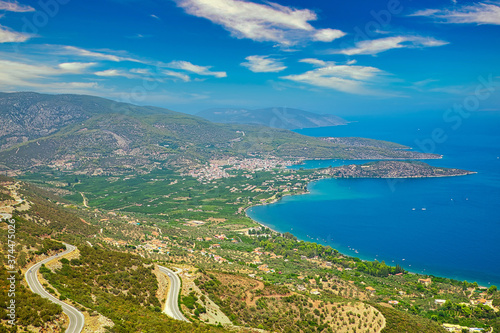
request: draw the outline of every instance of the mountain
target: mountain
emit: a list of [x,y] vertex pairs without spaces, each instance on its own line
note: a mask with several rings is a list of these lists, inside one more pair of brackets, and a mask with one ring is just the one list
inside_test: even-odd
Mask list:
[[337,158],[341,159],[436,158],[436,155],[415,153],[401,149],[405,146],[378,141],[363,145],[356,144],[357,139],[347,139],[339,143],[302,135],[286,130],[254,125],[212,123],[202,118],[156,107],[140,106],[117,102],[97,97],[76,95],[46,95],[34,93],[0,94],[0,171],[7,171],[14,175],[28,171],[55,170],[77,172],[89,174],[121,174],[128,172],[148,173],[155,169],[188,169],[218,158],[276,157],[289,159]]
[[274,107],[270,108],[260,109],[255,110],[222,108],[212,109],[201,111],[197,115],[211,121],[219,123],[244,124],[251,124],[262,125],[270,127],[290,130],[294,129],[305,128],[334,126],[347,124],[347,121],[337,116],[329,114],[319,114],[297,109],[282,107]]
[[159,114],[174,114],[175,112],[166,109],[151,107],[141,107],[130,104],[121,103],[99,97],[80,95],[49,95],[30,92],[21,92],[17,93],[0,93],[0,114],[2,118],[0,125],[0,149],[5,149],[27,141],[51,135],[66,126],[84,122],[94,116],[112,113],[126,115],[140,114],[144,115]]

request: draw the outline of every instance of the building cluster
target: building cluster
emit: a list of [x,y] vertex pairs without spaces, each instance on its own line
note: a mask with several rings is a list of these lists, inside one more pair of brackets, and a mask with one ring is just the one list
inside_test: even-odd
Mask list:
[[292,164],[292,162],[273,157],[269,158],[256,158],[238,159],[232,157],[224,160],[213,160],[207,165],[191,169],[188,174],[200,181],[209,181],[217,179],[232,177],[227,171],[232,170],[243,170],[251,172],[262,171],[266,171],[278,168],[284,168]]
[[196,168],[189,171],[189,173],[187,174],[200,181],[209,181],[217,179],[226,178],[230,176],[222,167],[216,164],[209,164],[211,165]]

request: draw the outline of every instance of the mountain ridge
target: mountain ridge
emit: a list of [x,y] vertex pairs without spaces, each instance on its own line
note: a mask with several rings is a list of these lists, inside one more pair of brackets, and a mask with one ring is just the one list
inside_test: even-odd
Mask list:
[[0,95],[0,115],[4,121],[0,125],[0,171],[7,171],[13,175],[36,169],[82,172],[89,174],[119,174],[132,171],[145,174],[157,168],[178,169],[188,169],[205,164],[214,159],[233,157],[239,158],[258,157],[262,158],[275,157],[287,159],[389,159],[393,158],[418,159],[438,158],[437,155],[409,152],[401,145],[373,140],[368,145],[359,145],[357,138],[347,138],[340,142],[332,142],[319,138],[306,136],[284,129],[272,128],[259,125],[229,124],[214,123],[200,117],[155,107],[128,104],[86,95],[46,95],[34,93],[11,93]]
[[271,127],[291,130],[296,129],[303,128],[322,127],[344,125],[349,122],[337,116],[330,114],[319,114],[294,108],[280,107],[269,107],[271,108],[255,109],[255,110],[232,108],[217,108],[204,110],[195,114],[199,116],[211,121],[215,122],[231,124],[249,124],[262,125]]

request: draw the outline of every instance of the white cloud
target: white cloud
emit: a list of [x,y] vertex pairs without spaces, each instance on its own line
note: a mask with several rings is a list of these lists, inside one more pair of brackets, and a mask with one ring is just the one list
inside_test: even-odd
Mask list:
[[313,36],[313,40],[318,41],[326,42],[330,42],[334,40],[342,37],[346,35],[347,34],[339,30],[331,29],[321,29],[316,32]]
[[140,78],[140,76],[131,73],[123,70],[115,69],[109,69],[107,70],[99,71],[94,73],[95,75],[103,77],[123,77],[131,79],[138,78]]
[[0,26],[0,43],[7,43],[16,42],[14,43],[24,42],[32,37],[31,35],[13,31],[10,29],[1,25]]
[[[72,74],[81,74],[88,68],[94,65],[93,63],[84,64],[82,63],[64,63],[54,66],[47,65],[38,63],[34,64],[24,63],[16,61],[4,60],[0,60],[0,89],[6,89],[19,88],[23,89],[30,88],[38,88],[48,86],[52,86],[58,82],[62,84],[59,78],[62,76]],[[49,83],[49,79],[58,78],[57,82],[53,82]]]
[[270,2],[261,4],[240,0],[176,0],[177,4],[184,9],[187,13],[198,17],[202,17],[222,26],[237,38],[247,38],[256,41],[267,41],[276,42],[285,46],[293,45],[302,40],[310,40],[330,42],[334,39],[342,37],[346,34],[338,30],[330,29],[317,30],[308,22],[317,20],[316,12],[306,9],[297,9]]
[[[300,62],[307,63],[317,66],[326,66],[327,63],[325,61],[313,58],[307,58],[299,60]],[[334,62],[328,62],[331,64]]]
[[282,71],[287,68],[282,62],[275,59],[270,58],[267,56],[252,55],[254,56],[249,56],[245,58],[248,61],[240,64],[246,67],[253,72],[278,72]]
[[128,57],[114,54],[110,53],[91,51],[76,47],[70,46],[63,46],[61,53],[73,55],[98,59],[116,62],[127,61],[131,62],[144,63],[143,61]]
[[353,65],[338,65],[333,62],[327,62],[316,59],[302,59],[301,62],[310,63],[321,67],[298,75],[287,75],[280,78],[311,85],[332,89],[343,92],[354,94],[373,94],[377,93],[371,87],[373,84],[381,81],[381,77],[387,74],[378,68]]
[[489,1],[487,2],[475,3],[471,5],[465,5],[455,9],[429,9],[418,11],[408,16],[423,16],[431,18],[440,23],[445,23],[466,24],[475,23],[479,25],[483,24],[500,25],[500,3],[497,1]]
[[227,77],[227,76],[226,72],[216,72],[210,71],[211,66],[201,66],[193,64],[187,61],[172,61],[166,65],[166,67],[183,70],[205,76],[213,76],[219,78]]
[[19,4],[17,1],[6,1],[0,0],[0,10],[15,12],[31,12],[36,10],[33,7]]
[[156,15],[152,14],[150,15],[153,19],[154,18],[158,20],[160,20],[160,18]]
[[58,65],[58,67],[67,73],[82,73],[88,68],[96,65],[96,63],[86,63],[76,62],[72,62],[70,63],[62,63]]
[[189,76],[189,75],[173,71],[169,70],[164,70],[163,73],[166,76],[175,78],[180,79],[185,82],[189,82],[191,80]]
[[448,44],[448,42],[443,41],[428,37],[412,36],[395,36],[389,37],[371,40],[365,40],[358,42],[354,48],[335,51],[333,53],[349,55],[369,54],[373,55],[393,49],[404,48],[411,48],[434,47]]

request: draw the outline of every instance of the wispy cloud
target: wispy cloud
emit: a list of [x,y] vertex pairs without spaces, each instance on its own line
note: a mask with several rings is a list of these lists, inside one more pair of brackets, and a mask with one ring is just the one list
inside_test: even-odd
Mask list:
[[80,74],[85,72],[89,68],[97,65],[97,63],[93,62],[89,63],[75,62],[68,62],[66,63],[62,63],[57,66],[60,69],[65,73]]
[[108,70],[99,71],[94,73],[95,75],[103,77],[123,77],[131,79],[139,78],[142,76],[134,74],[130,72],[124,70],[116,69],[106,69]]
[[278,72],[282,71],[287,68],[281,61],[274,59],[270,58],[267,56],[252,55],[254,56],[249,56],[245,58],[247,61],[240,64],[246,67],[253,72]]
[[156,15],[152,14],[150,15],[153,19],[154,18],[158,20],[160,20],[160,18]]
[[13,12],[31,12],[36,10],[33,7],[19,4],[17,1],[6,1],[0,0],[0,10],[8,11]]
[[170,70],[162,69],[155,73],[153,73],[147,68],[134,68],[129,70],[119,69],[108,69],[100,71],[94,73],[94,75],[102,77],[112,78],[119,77],[124,77],[130,79],[140,79],[149,81],[153,81],[164,82],[164,77],[175,80],[179,79],[185,82],[191,81],[190,76],[186,74]]
[[458,8],[450,9],[427,9],[416,12],[408,16],[422,16],[431,18],[440,23],[470,24],[474,23],[479,25],[483,24],[500,25],[500,1],[489,1],[485,2],[475,3],[471,5],[465,5]]
[[17,43],[24,42],[32,37],[31,35],[14,31],[8,28],[1,25],[0,26],[0,43]]
[[429,37],[413,36],[394,36],[392,37],[388,37],[370,40],[364,40],[356,43],[355,47],[346,49],[333,51],[332,53],[350,55],[373,55],[393,49],[406,48],[413,48],[434,47],[446,45],[448,42]]
[[174,78],[175,79],[179,79],[185,82],[189,82],[191,80],[190,76],[186,74],[173,71],[169,70],[164,70],[163,73],[165,75],[168,77]]
[[286,46],[295,45],[298,41],[307,40],[328,42],[346,35],[342,31],[334,29],[316,29],[308,22],[317,20],[316,12],[306,9],[297,9],[270,2],[262,4],[239,0],[176,0],[177,4],[184,9],[187,13],[198,17],[202,17],[222,26],[237,38],[247,38],[256,41],[270,41]]
[[97,51],[93,51],[71,46],[62,46],[60,53],[65,54],[73,55],[83,57],[87,57],[96,59],[116,62],[127,61],[131,62],[144,63],[144,61],[121,55],[115,54],[111,52]]
[[0,60],[0,86],[2,89],[23,88],[43,87],[45,85],[52,85],[53,83],[48,84],[51,79],[71,74],[81,74],[85,72],[91,67],[95,65],[95,63],[62,63],[54,66],[37,63],[29,63],[6,60]]
[[220,71],[216,72],[210,70],[211,66],[201,66],[193,64],[187,61],[173,61],[169,63],[165,66],[167,67],[175,69],[179,69],[194,73],[199,75],[208,76],[213,76],[219,78],[227,77],[227,73],[225,72]]
[[300,61],[318,66],[317,68],[298,75],[291,75],[280,77],[284,79],[320,87],[327,88],[347,93],[356,94],[371,95],[377,93],[373,88],[374,84],[381,81],[383,76],[388,75],[379,68],[346,64],[338,65],[333,62],[327,62],[317,59],[306,58]]

